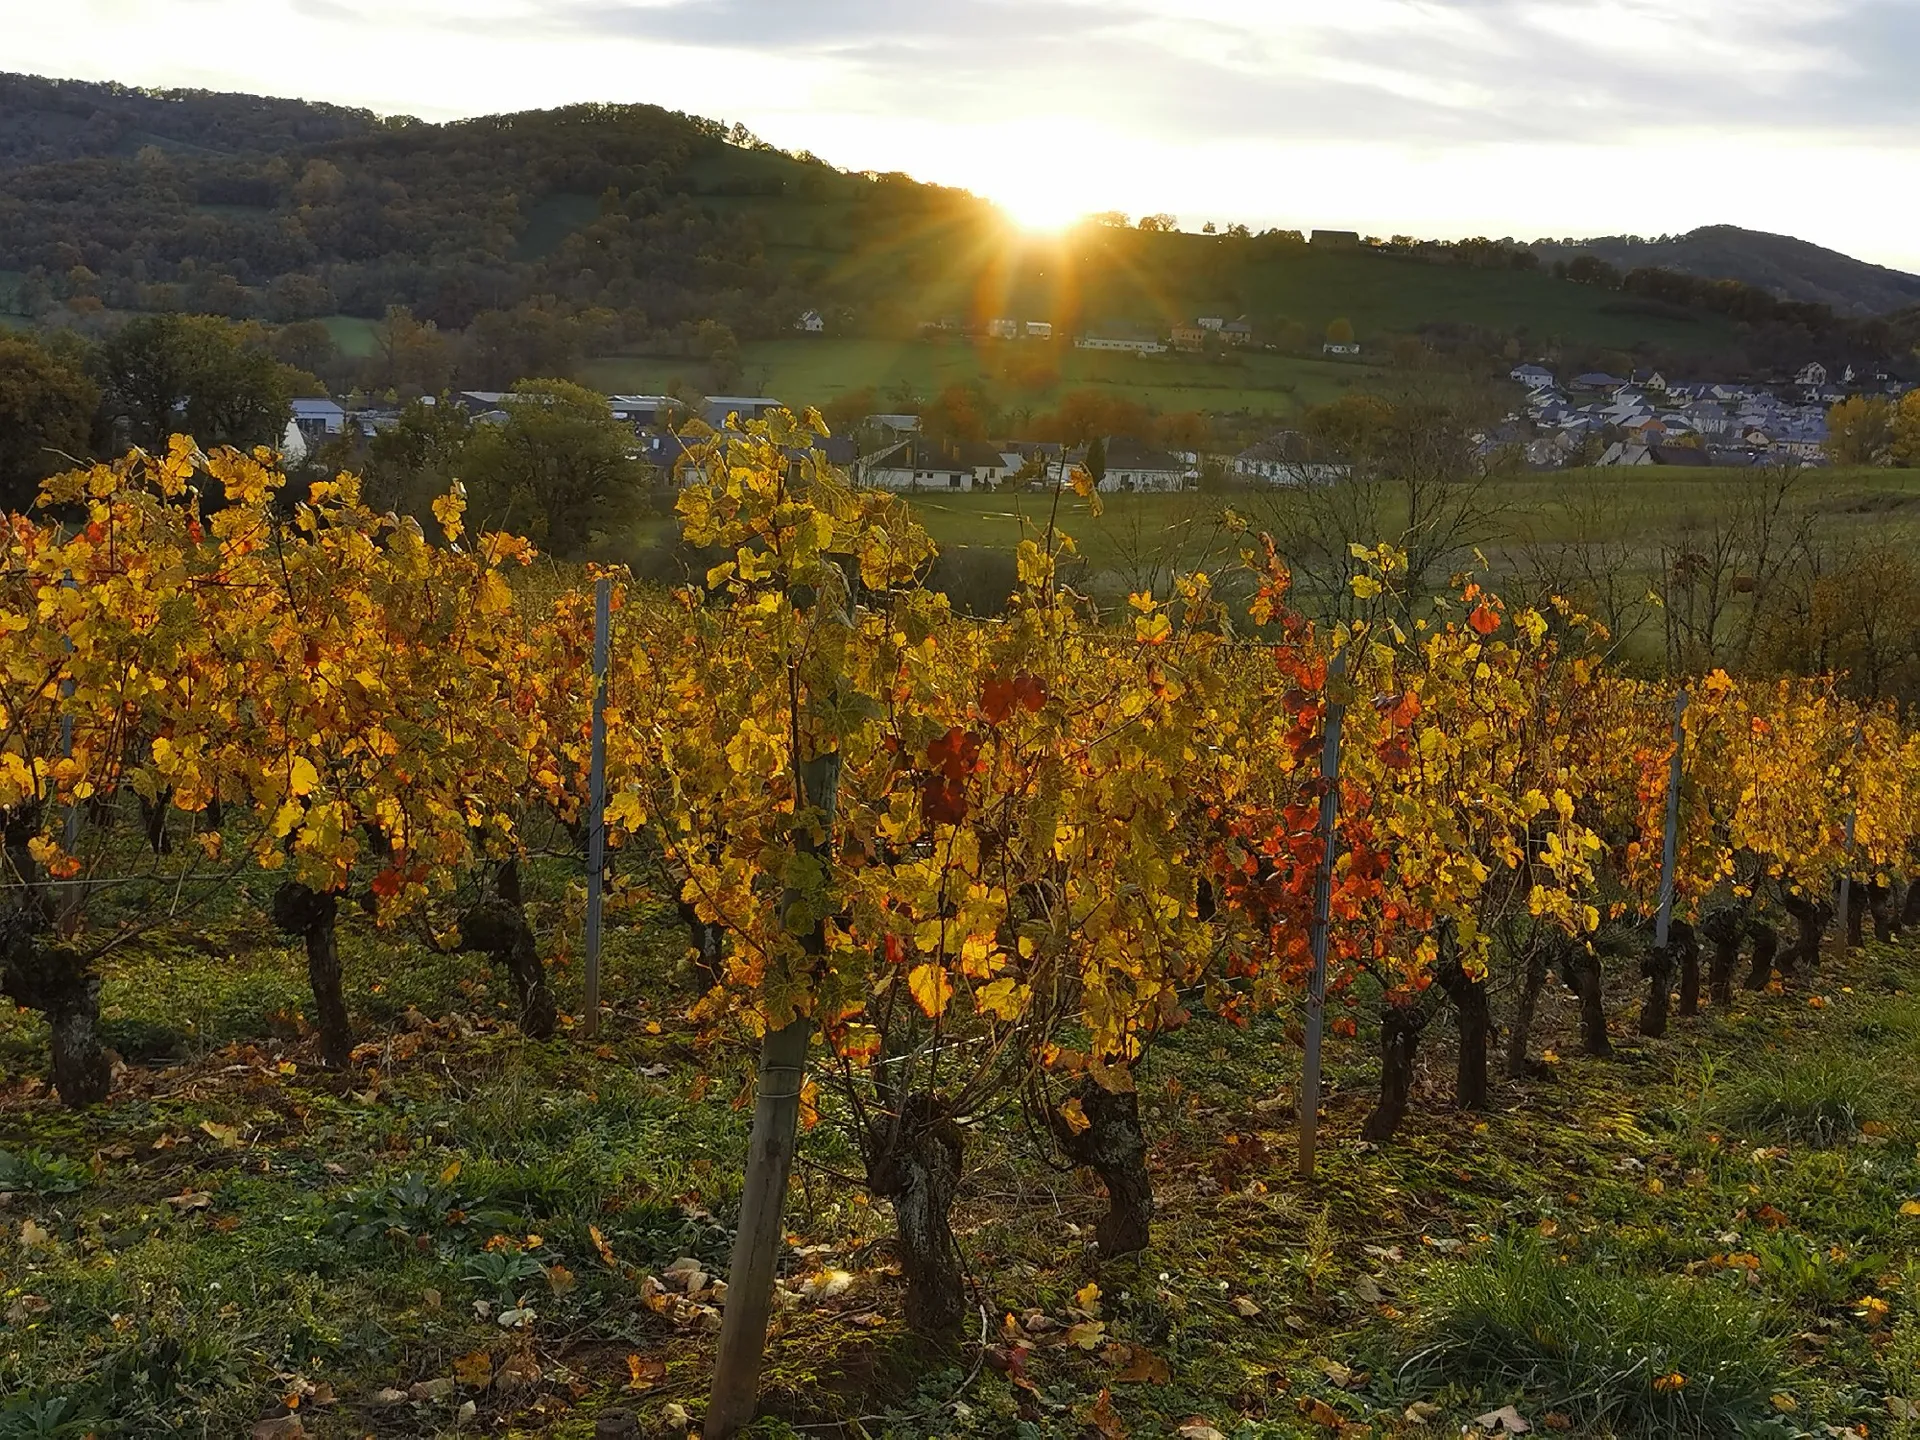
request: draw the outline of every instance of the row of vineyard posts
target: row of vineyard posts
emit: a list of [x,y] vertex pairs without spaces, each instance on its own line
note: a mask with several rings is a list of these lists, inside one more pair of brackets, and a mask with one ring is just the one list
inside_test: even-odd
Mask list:
[[1914,920],[1920,737],[1815,678],[1742,683],[1716,672],[1678,689],[1617,674],[1598,626],[1564,601],[1518,610],[1464,578],[1446,603],[1413,614],[1399,550],[1356,547],[1355,621],[1322,628],[1293,608],[1284,559],[1250,534],[1230,574],[1187,574],[1105,623],[1060,578],[1062,490],[1097,505],[1086,475],[1062,475],[1044,526],[1019,544],[1017,593],[999,620],[962,618],[925,583],[935,547],[896,498],[849,487],[818,451],[819,420],[782,413],[714,435],[695,455],[678,503],[688,546],[725,557],[697,585],[643,595],[616,575],[557,576],[521,537],[470,530],[458,486],[432,507],[439,534],[365,506],[350,475],[291,494],[268,454],[202,453],[189,441],[51,479],[34,514],[10,516],[0,594],[0,811],[6,859],[0,985],[49,1025],[53,1087],[69,1105],[98,1103],[112,1086],[98,1019],[102,962],[154,932],[192,930],[216,894],[264,871],[275,923],[305,949],[323,1063],[346,1068],[356,1056],[337,935],[348,920],[497,963],[533,1039],[554,1035],[560,1012],[524,902],[522,870],[534,858],[588,854],[587,1034],[600,1024],[598,936],[652,889],[687,921],[697,991],[687,1011],[716,1067],[743,1044],[760,1047],[752,1140],[708,1434],[728,1435],[751,1419],[799,1128],[844,1125],[896,1221],[910,1324],[939,1332],[972,1312],[949,1216],[979,1126],[1098,1174],[1110,1199],[1096,1239],[1106,1254],[1145,1248],[1155,1203],[1138,1098],[1155,1045],[1201,1016],[1238,1026],[1306,1011],[1300,1163],[1312,1172],[1322,1032],[1376,1026],[1382,1080],[1364,1138],[1384,1144],[1407,1121],[1421,1037],[1444,1014],[1458,1033],[1457,1102],[1486,1105],[1498,1027],[1489,989],[1512,980],[1505,1071],[1525,1079],[1539,998],[1555,973],[1579,996],[1585,1049],[1606,1055],[1606,962],[1629,956],[1647,984],[1639,1028],[1663,1034],[1676,975],[1681,1017],[1729,1001],[1743,950],[1748,988],[1799,981],[1816,963],[1837,908],[1844,938]]

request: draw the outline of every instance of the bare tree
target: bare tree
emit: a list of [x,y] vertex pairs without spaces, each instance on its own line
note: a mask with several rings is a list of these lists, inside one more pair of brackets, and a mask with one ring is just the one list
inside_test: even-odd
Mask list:
[[1716,668],[1745,669],[1764,626],[1769,606],[1778,601],[1783,581],[1808,554],[1810,518],[1799,502],[1802,475],[1797,466],[1745,473],[1712,489],[1704,516],[1692,514],[1662,547],[1655,585],[1664,613],[1668,669],[1678,675]]

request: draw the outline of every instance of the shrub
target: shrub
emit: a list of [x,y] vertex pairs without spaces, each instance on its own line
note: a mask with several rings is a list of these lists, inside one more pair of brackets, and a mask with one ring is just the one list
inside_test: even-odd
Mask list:
[[1568,1413],[1584,1426],[1625,1436],[1723,1436],[1768,1413],[1769,1396],[1782,1385],[1780,1349],[1752,1303],[1710,1284],[1622,1277],[1580,1262],[1562,1261],[1536,1242],[1501,1243],[1478,1264],[1448,1266],[1428,1282],[1424,1342],[1403,1365],[1403,1377],[1430,1388],[1449,1381],[1480,1383],[1491,1395],[1523,1390],[1532,1403]]

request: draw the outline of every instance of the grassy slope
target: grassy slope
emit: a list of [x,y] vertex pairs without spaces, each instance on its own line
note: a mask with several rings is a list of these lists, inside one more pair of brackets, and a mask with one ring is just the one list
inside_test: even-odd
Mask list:
[[[1212,364],[1179,356],[1143,357],[1082,352],[1060,347],[1058,382],[1034,389],[1009,382],[1005,367],[1026,348],[1009,345],[813,338],[749,343],[742,350],[748,388],[797,405],[823,405],[850,391],[873,388],[884,406],[902,388],[924,399],[953,384],[980,384],[1003,408],[1050,409],[1064,391],[1090,387],[1133,398],[1164,414],[1200,409],[1212,413],[1246,412],[1283,417],[1379,381],[1374,367],[1263,354],[1245,356],[1242,364]],[[593,359],[582,370],[586,383],[612,392],[659,393],[677,379],[699,381],[705,366],[688,358],[632,356]]]
[[[1582,1297],[1624,1276],[1630,1292],[1682,1273],[1712,1314],[1763,1348],[1765,1385],[1680,1398],[1812,1426],[1867,1420],[1883,1435],[1889,1401],[1919,1397],[1920,1314],[1903,1286],[1920,1234],[1899,1206],[1919,1191],[1920,1001],[1904,997],[1913,951],[1876,948],[1819,976],[1817,993],[1749,995],[1655,1043],[1633,1036],[1625,972],[1614,978],[1615,1060],[1572,1060],[1571,1005],[1550,992],[1537,1043],[1550,1048],[1546,1079],[1502,1086],[1486,1116],[1451,1110],[1447,1036],[1430,1039],[1405,1142],[1379,1153],[1355,1142],[1375,1068],[1366,1040],[1333,1041],[1321,1179],[1292,1177],[1289,1094],[1299,1059],[1284,1015],[1239,1032],[1202,1019],[1154,1053],[1144,1072],[1147,1122],[1162,1209],[1151,1254],[1100,1266],[1079,1239],[1102,1208],[1095,1183],[1038,1167],[1003,1128],[972,1140],[958,1228],[997,1342],[1010,1312],[1037,1342],[1023,1391],[967,1342],[947,1351],[900,1332],[898,1278],[872,1242],[887,1224],[839,1174],[859,1167],[829,1122],[806,1138],[788,1223],[811,1257],[854,1276],[846,1294],[786,1309],[765,1383],[771,1413],[802,1424],[866,1415],[866,1436],[1081,1437],[1106,1402],[1133,1435],[1159,1435],[1197,1414],[1237,1440],[1329,1433],[1304,1414],[1375,1425],[1374,1435],[1451,1436],[1464,1419],[1512,1401],[1538,1425],[1555,1405],[1593,1435],[1579,1396],[1497,1376],[1512,1356],[1468,1325],[1462,1286],[1491,1286],[1517,1326],[1541,1319],[1490,1241],[1518,1237],[1569,1263],[1552,1274]],[[673,1323],[642,1304],[637,1280],[684,1254],[722,1269],[747,1117],[730,1103],[746,1074],[742,1053],[699,1054],[679,1013],[690,997],[663,906],[616,928],[607,967],[612,1009],[602,1043],[524,1044],[504,1022],[499,978],[347,928],[348,987],[369,1048],[350,1080],[317,1073],[301,1033],[302,965],[239,901],[188,944],[123,955],[109,966],[104,999],[116,1042],[133,1060],[109,1105],[78,1117],[54,1109],[31,1081],[43,1037],[21,1017],[0,1030],[0,1144],[28,1158],[11,1202],[0,1382],[15,1404],[68,1394],[128,1435],[237,1434],[311,1383],[334,1400],[301,1407],[313,1435],[453,1436],[466,1399],[493,1433],[585,1439],[600,1409],[633,1404],[654,1424],[672,1402],[699,1411],[713,1337],[700,1322]],[[1617,1319],[1608,1343],[1656,1356],[1658,1374],[1707,1354],[1695,1316]],[[536,915],[548,951],[564,951],[576,925],[556,872],[539,876]],[[1071,1308],[1097,1309],[1106,1334],[1090,1351],[1060,1342]],[[524,1299],[538,1313],[531,1332],[507,1332],[473,1308]],[[1599,1394],[1659,1405],[1645,1361]],[[546,1275],[482,1244],[498,1230],[565,1272]],[[379,1407],[374,1391],[444,1379],[445,1394]],[[1452,1341],[1446,1374],[1399,1362],[1433,1341]],[[1794,1126],[1811,1115],[1838,1117],[1836,1144],[1820,1149]],[[1136,1356],[1134,1346],[1167,1365],[1165,1383],[1123,1381]],[[376,1205],[381,1186],[411,1175],[425,1199]],[[562,1003],[578,1006],[578,971],[561,965]],[[1400,1419],[1414,1401],[1435,1404],[1431,1427]],[[599,1258],[589,1225],[612,1246],[618,1270]],[[629,1355],[650,1383],[630,1393]],[[364,1238],[331,1233],[368,1219]]]

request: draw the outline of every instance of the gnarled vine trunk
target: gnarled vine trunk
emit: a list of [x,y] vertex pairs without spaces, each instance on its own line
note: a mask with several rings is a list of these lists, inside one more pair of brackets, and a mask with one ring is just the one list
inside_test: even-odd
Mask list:
[[1670,947],[1677,953],[1680,975],[1679,1001],[1677,1013],[1684,1018],[1694,1017],[1699,1013],[1701,980],[1701,948],[1694,928],[1686,922],[1673,921],[1670,928]]
[[1780,942],[1778,933],[1771,924],[1756,918],[1751,925],[1753,946],[1748,973],[1743,982],[1743,988],[1752,991],[1762,990],[1771,982]]
[[1897,939],[1899,928],[1898,916],[1891,886],[1877,879],[1865,885],[1867,911],[1873,923],[1876,941],[1883,944],[1890,943]]
[[1733,909],[1723,909],[1713,913],[1703,921],[1701,928],[1711,948],[1708,976],[1709,995],[1712,1005],[1723,1007],[1731,1003],[1732,976],[1737,963],[1742,929],[1739,912]]
[[1900,908],[1898,926],[1903,929],[1920,925],[1920,875],[1908,879],[1902,904]]
[[1613,1052],[1608,1034],[1601,963],[1599,956],[1586,946],[1570,950],[1563,958],[1563,978],[1579,998],[1582,1046],[1585,1055],[1608,1058]]
[[534,1039],[550,1039],[558,1025],[557,1003],[546,976],[533,930],[526,916],[517,860],[502,861],[495,869],[490,889],[460,916],[462,949],[484,953],[505,971],[513,987],[520,1012],[519,1023],[523,1032]]
[[1459,1035],[1456,1081],[1456,1101],[1462,1109],[1485,1109],[1489,1099],[1489,1053],[1494,1027],[1484,981],[1469,974],[1456,956],[1449,956],[1437,969],[1436,978],[1454,1008]]
[[680,897],[676,902],[681,919],[687,925],[693,951],[692,962],[703,992],[709,991],[724,980],[723,955],[724,932],[720,926],[703,920],[696,905]]
[[1531,1074],[1532,1066],[1528,1055],[1532,1028],[1551,965],[1551,957],[1546,945],[1536,945],[1529,954],[1522,987],[1508,1040],[1505,1071],[1510,1078],[1519,1079]]
[[958,1246],[951,1229],[950,1214],[960,1176],[963,1141],[959,1128],[942,1113],[934,1096],[908,1096],[897,1116],[877,1116],[868,1126],[866,1165],[869,1190],[892,1203],[902,1265],[907,1282],[905,1317],[910,1328],[926,1335],[953,1330],[965,1316],[966,1304]]
[[1416,1004],[1402,1006],[1389,1003],[1382,1006],[1380,1025],[1382,1067],[1378,1103],[1362,1125],[1362,1138],[1375,1143],[1384,1143],[1391,1139],[1403,1122],[1409,1107],[1418,1043],[1430,1016]]
[[1078,1133],[1058,1110],[1048,1111],[1048,1125],[1062,1152],[1076,1164],[1093,1170],[1105,1183],[1110,1206],[1096,1228],[1096,1241],[1102,1256],[1136,1253],[1148,1247],[1155,1200],[1146,1159],[1147,1148],[1139,1116],[1138,1093],[1107,1090],[1090,1076],[1084,1078],[1076,1094],[1088,1125]]
[[0,824],[14,891],[0,911],[0,992],[16,1004],[42,1013],[50,1027],[51,1083],[64,1104],[77,1109],[104,1101],[111,1088],[111,1063],[98,1035],[99,979],[84,956],[60,939],[56,903],[27,844],[38,832],[42,812],[37,804],[0,813]]
[[1796,942],[1781,959],[1780,967],[1784,975],[1797,974],[1803,965],[1809,973],[1818,965],[1825,932],[1833,916],[1833,906],[1828,903],[1789,893],[1783,899],[1783,906],[1794,920],[1796,927]]
[[350,1065],[353,1042],[351,1026],[343,996],[342,971],[337,943],[336,918],[339,898],[332,892],[318,892],[300,882],[288,881],[277,888],[272,899],[272,917],[281,932],[302,939],[306,951],[309,980],[317,1011],[324,1064],[331,1069],[345,1069]]

